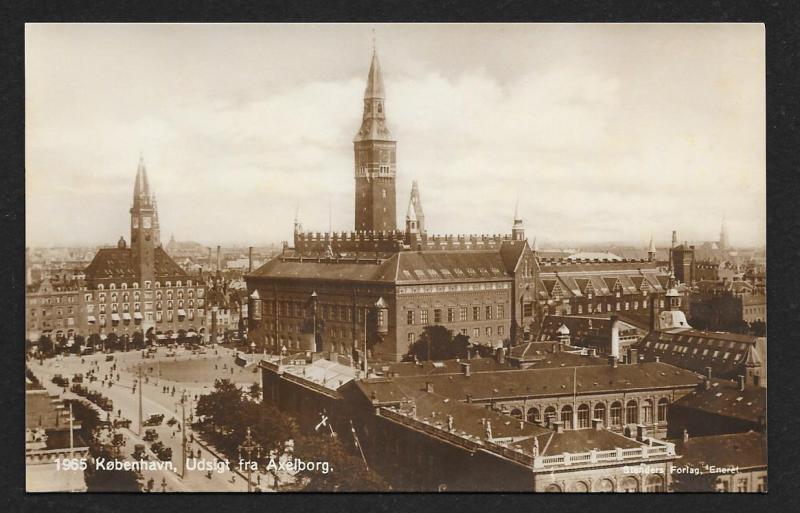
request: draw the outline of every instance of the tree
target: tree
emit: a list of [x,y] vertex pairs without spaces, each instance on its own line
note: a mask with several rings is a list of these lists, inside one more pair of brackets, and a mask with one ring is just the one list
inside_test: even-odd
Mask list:
[[328,462],[332,470],[327,473],[317,470],[302,473],[307,480],[304,490],[315,492],[329,492],[333,491],[352,492],[389,491],[390,486],[382,477],[372,470],[368,470],[359,453],[347,450],[339,438],[333,438],[327,435],[312,435],[301,437],[297,442],[295,452],[302,460]]
[[214,389],[210,394],[201,396],[197,405],[197,415],[204,417],[204,423],[209,425],[218,433],[224,430],[228,430],[236,425],[239,416],[243,392],[233,383],[227,379],[216,379]]
[[254,381],[249,388],[248,393],[249,397],[254,401],[258,402],[260,400],[262,392],[260,384]]
[[107,337],[105,341],[105,345],[108,349],[116,351],[118,349],[119,337],[116,333],[112,332]]
[[469,337],[459,334],[454,337],[452,331],[440,325],[434,325],[432,326],[426,326],[417,340],[409,347],[408,356],[420,360],[442,360],[460,358],[466,358],[467,354],[467,350],[470,345]]
[[140,331],[135,331],[131,339],[132,346],[136,349],[142,349],[144,346],[144,334]]

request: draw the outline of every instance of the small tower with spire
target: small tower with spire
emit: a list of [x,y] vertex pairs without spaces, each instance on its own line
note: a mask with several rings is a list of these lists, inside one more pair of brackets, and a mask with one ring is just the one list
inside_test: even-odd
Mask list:
[[362,124],[354,139],[355,169],[355,230],[371,232],[396,230],[396,194],[395,189],[396,167],[396,144],[386,124],[385,93],[380,66],[375,48],[374,47],[364,95]]
[[654,239],[651,233],[647,254],[649,263],[650,262],[655,262],[656,260],[656,248],[654,243]]
[[[134,187],[132,206],[130,210],[131,218],[131,242],[132,262],[141,286],[145,288],[155,280],[155,250],[160,245],[157,207],[153,196],[151,192],[143,157],[140,155]],[[144,331],[150,327],[143,324]]]
[[517,199],[515,206],[514,216],[512,230],[512,240],[517,241],[521,241],[525,240],[525,233],[523,220],[520,218],[518,210],[519,200]]
[[425,216],[423,211],[419,189],[417,181],[413,180],[410,200],[413,207],[417,222],[417,228],[419,233],[421,234],[425,233]]
[[408,205],[405,223],[405,244],[409,245],[412,249],[416,249],[419,241],[419,237],[420,233],[419,224],[414,202],[413,192]]

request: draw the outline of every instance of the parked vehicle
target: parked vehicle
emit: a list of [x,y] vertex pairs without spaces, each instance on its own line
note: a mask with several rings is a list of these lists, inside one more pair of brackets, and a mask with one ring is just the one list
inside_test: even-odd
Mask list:
[[156,426],[161,425],[162,421],[163,423],[164,415],[162,414],[153,414],[148,417],[143,424],[146,426]]
[[132,456],[135,460],[145,460],[150,459],[146,452],[144,444],[135,444],[134,449]]
[[153,442],[157,440],[158,438],[158,434],[155,429],[147,429],[142,439],[148,442]]

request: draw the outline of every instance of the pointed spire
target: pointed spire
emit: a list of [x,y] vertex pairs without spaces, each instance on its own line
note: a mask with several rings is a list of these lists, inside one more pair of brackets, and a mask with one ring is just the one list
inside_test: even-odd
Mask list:
[[648,248],[648,252],[650,253],[654,253],[656,252],[656,248],[654,242],[653,236],[651,232],[650,239]]
[[367,84],[364,95],[364,99],[372,99],[374,98],[385,99],[385,93],[380,66],[376,50],[373,47],[373,52],[371,64],[368,76]]
[[518,208],[519,206],[519,196],[518,194],[516,200],[515,204],[514,217],[514,221],[517,221],[519,218]]
[[141,153],[138,165],[134,188],[134,204],[138,204],[136,203],[143,199],[145,203],[149,203],[150,199],[150,188],[143,156]]
[[409,221],[417,221],[416,211],[414,203],[414,197],[413,192],[410,198],[407,211],[406,220]]
[[536,237],[534,237],[532,248],[532,250],[534,253],[538,253],[539,249],[539,247],[538,242]]

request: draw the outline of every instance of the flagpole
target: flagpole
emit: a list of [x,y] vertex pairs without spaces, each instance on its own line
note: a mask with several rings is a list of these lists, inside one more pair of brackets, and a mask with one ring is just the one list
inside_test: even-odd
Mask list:
[[365,465],[366,470],[369,470],[369,468],[363,452],[363,450],[352,422],[352,419],[350,419],[351,429],[352,433],[353,433],[355,445],[357,446],[360,452],[360,454]]
[[70,413],[69,425],[70,431],[70,458],[72,459],[74,456],[74,445],[73,422],[73,406],[72,402],[69,403]]

